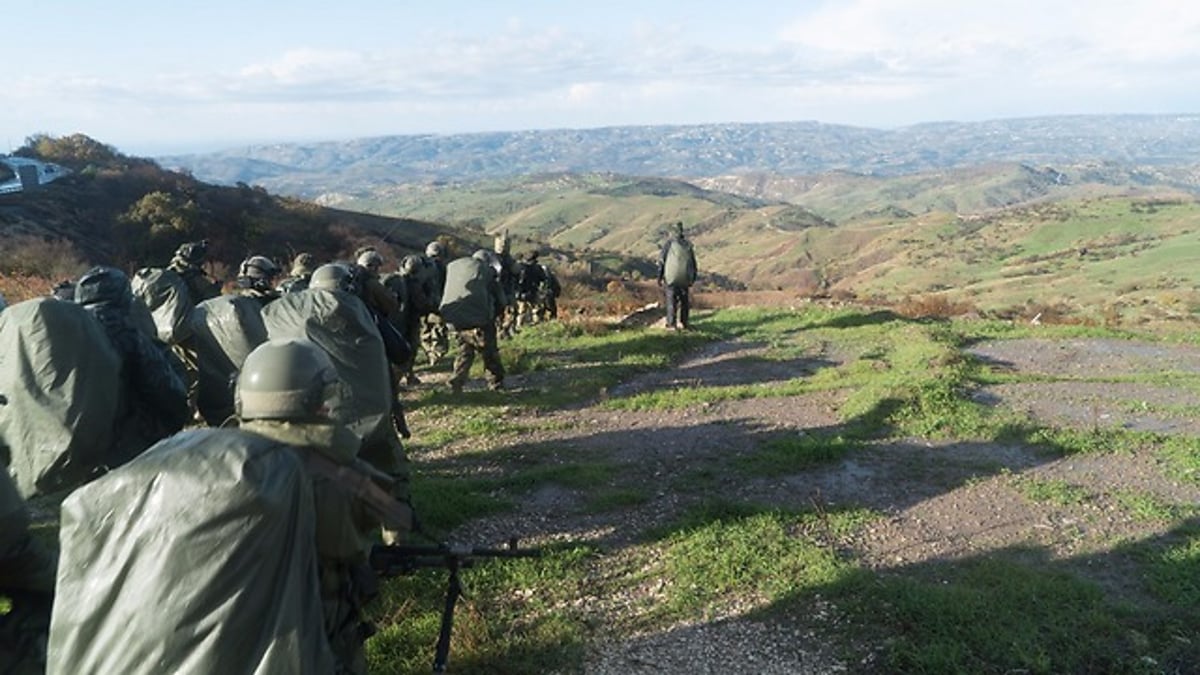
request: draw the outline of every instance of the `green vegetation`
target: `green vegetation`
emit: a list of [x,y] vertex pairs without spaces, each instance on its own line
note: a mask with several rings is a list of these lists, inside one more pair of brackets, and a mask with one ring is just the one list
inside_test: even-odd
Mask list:
[[[866,644],[876,652],[881,672],[1184,672],[1199,658],[1200,556],[1197,508],[1135,489],[1104,490],[1011,469],[1000,459],[980,459],[976,475],[960,481],[966,487],[998,479],[1027,498],[1031,509],[1059,509],[1086,520],[1086,510],[1102,503],[1167,535],[1118,543],[1111,551],[1087,554],[1065,565],[1037,547],[1011,547],[958,559],[866,569],[852,544],[881,523],[880,513],[812,499],[798,509],[759,504],[740,483],[806,474],[910,438],[1027,447],[1047,457],[1149,453],[1161,459],[1168,477],[1191,485],[1200,480],[1197,440],[1109,428],[1054,428],[978,403],[970,393],[989,383],[1054,380],[999,372],[967,355],[963,348],[984,339],[1104,337],[1147,339],[1128,332],[1085,326],[1050,326],[906,319],[892,313],[809,306],[796,310],[749,308],[699,312],[692,333],[671,334],[654,329],[584,329],[570,325],[538,326],[506,342],[502,351],[532,384],[497,398],[485,392],[453,402],[426,391],[414,401],[413,425],[424,432],[414,450],[418,510],[437,501],[435,532],[514,508],[523,496],[549,489],[560,497],[543,518],[614,518],[670,492],[684,508],[665,523],[617,536],[615,545],[604,535],[569,536],[544,560],[489,564],[463,575],[471,600],[455,630],[453,662],[473,672],[578,672],[590,638],[669,629],[680,621],[713,620],[747,611],[799,621],[858,661]],[[570,425],[530,423],[544,413],[589,402],[608,412],[693,414],[728,401],[822,395],[836,402],[836,421],[829,428],[765,432],[749,429],[735,451],[686,461],[662,474],[636,460],[640,447],[620,445],[627,459],[598,461],[558,442],[526,441],[527,432],[570,432]],[[426,671],[437,629],[441,576],[423,575],[390,582],[377,610],[383,629],[370,643],[372,662],[388,673]],[[687,353],[719,339],[747,349],[727,354],[734,383],[697,381],[670,366]],[[1105,566],[1107,556],[1119,557],[1149,581],[1139,591],[1162,601],[1147,603],[1111,597],[1081,569]],[[1130,381],[1196,385],[1197,375],[1147,372]],[[627,391],[616,385],[652,373],[680,384]],[[817,601],[838,617],[836,627],[806,620]],[[620,608],[603,609],[612,597],[628,598]]]

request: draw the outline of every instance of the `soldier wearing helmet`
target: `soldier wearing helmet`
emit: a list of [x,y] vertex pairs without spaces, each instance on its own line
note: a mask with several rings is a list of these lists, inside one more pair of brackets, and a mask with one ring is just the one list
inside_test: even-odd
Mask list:
[[130,399],[126,412],[130,419],[118,422],[116,426],[122,433],[118,455],[124,453],[126,460],[139,453],[151,444],[176,432],[186,423],[189,413],[187,389],[182,376],[183,367],[168,348],[136,327],[132,313],[132,293],[128,277],[118,268],[99,266],[87,271],[76,283],[74,300],[100,322],[122,361],[121,371],[124,388]]
[[[429,361],[429,366],[435,366],[449,351],[449,333],[446,325],[436,310],[432,310],[421,317],[420,341]],[[446,283],[446,260],[447,252],[445,246],[439,241],[430,241],[425,250],[425,257],[436,269],[436,278],[433,282],[435,289],[434,297],[440,302],[441,295]]]
[[382,255],[373,247],[367,247],[358,250],[356,254],[355,265],[361,281],[361,297],[375,316],[390,321],[398,332],[400,328],[400,309],[399,300],[384,287],[380,279],[380,273],[384,263]]
[[274,287],[275,280],[281,271],[279,266],[270,259],[261,255],[254,255],[244,260],[239,266],[237,280],[238,294],[256,299],[263,305],[279,297],[280,293]]
[[297,292],[308,288],[311,277],[316,267],[314,257],[311,253],[301,252],[294,258],[289,276],[279,283],[278,290],[283,293]]
[[497,320],[498,333],[499,337],[510,337],[516,332],[517,326],[516,304],[517,278],[518,272],[516,268],[516,263],[510,252],[510,239],[506,229],[494,237],[493,250],[498,272],[498,277],[503,297],[503,309]]
[[[468,258],[459,258],[449,264],[446,292],[441,306],[443,317],[454,330],[458,347],[449,384],[453,393],[461,393],[477,353],[481,355],[489,388],[495,391],[503,390],[505,373],[498,348],[497,321],[505,305],[504,295],[499,283],[499,260],[494,252],[481,249]],[[481,278],[482,284],[474,283]]]
[[387,480],[383,473],[358,456],[361,440],[339,421],[345,391],[332,361],[319,345],[302,338],[273,339],[255,348],[245,360],[236,384],[235,403],[241,429],[285,444],[301,456],[311,476],[318,523],[316,531],[318,566],[326,634],[339,665],[337,672],[366,673],[363,639],[373,632],[363,616],[363,608],[375,590],[366,580],[373,580],[367,557],[375,531],[380,525],[409,530],[412,518],[410,507],[392,498],[379,482]]
[[183,278],[188,288],[190,304],[193,306],[205,300],[215,297],[220,294],[220,283],[210,278],[202,266],[207,258],[208,246],[208,240],[184,243],[177,249],[167,268],[173,270]]

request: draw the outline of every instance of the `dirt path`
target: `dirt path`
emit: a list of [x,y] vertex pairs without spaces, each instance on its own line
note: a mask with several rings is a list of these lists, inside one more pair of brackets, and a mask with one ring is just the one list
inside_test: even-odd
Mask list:
[[[636,507],[598,513],[586,509],[581,493],[560,487],[545,487],[527,496],[516,511],[478,522],[455,535],[466,540],[499,540],[515,531],[532,540],[590,540],[607,553],[597,569],[620,560],[623,548],[648,529],[671,522],[688,506],[718,490],[723,497],[783,508],[866,506],[885,515],[850,544],[861,563],[880,572],[1004,550],[1029,550],[1047,565],[1062,564],[1097,581],[1116,596],[1137,594],[1120,556],[1111,552],[1115,543],[1164,536],[1159,523],[1136,518],[1121,503],[1122,496],[1134,491],[1171,504],[1200,504],[1200,487],[1168,478],[1152,451],[1052,457],[1023,445],[890,439],[853,453],[842,461],[796,474],[742,480],[722,470],[732,458],[751,453],[764,439],[837,426],[841,401],[837,394],[821,394],[715,403],[677,411],[627,412],[587,405],[526,420],[540,430],[513,440],[510,449],[523,449],[547,462],[603,462],[617,465],[613,486],[639,489],[653,496]],[[1200,423],[1178,411],[1200,403],[1198,394],[1164,385],[1114,384],[1095,380],[1156,372],[1200,372],[1200,350],[1113,340],[1012,341],[978,344],[969,351],[995,368],[1019,373],[1088,376],[1091,381],[996,385],[974,393],[981,403],[1012,408],[1046,424],[1084,427],[1111,426],[1175,433],[1200,434]],[[745,618],[751,607],[735,607],[719,618],[619,640],[598,637],[586,667],[588,673],[822,673],[857,670],[812,636],[814,621],[793,623]],[[694,386],[782,382],[840,362],[838,354],[827,353],[781,365],[757,358],[763,346],[732,342],[709,345],[673,370],[643,375],[611,390],[611,395]],[[1028,499],[1021,486],[1040,483],[1066,484],[1080,496],[1078,503],[1061,505]],[[598,615],[596,625],[616,624],[611,618],[640,599],[590,597],[580,602]],[[705,471],[723,477],[691,491],[677,487]]]

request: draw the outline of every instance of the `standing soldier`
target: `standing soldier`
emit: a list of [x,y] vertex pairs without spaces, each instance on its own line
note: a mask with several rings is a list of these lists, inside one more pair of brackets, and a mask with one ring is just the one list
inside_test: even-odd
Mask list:
[[[449,337],[445,321],[436,310],[424,315],[421,332],[421,344],[428,357],[430,367],[434,366],[449,352]],[[425,257],[431,261],[436,269],[437,280],[434,282],[437,300],[440,303],[447,276],[445,257],[446,253],[445,248],[441,242],[433,241],[428,244],[425,250]]]
[[529,251],[519,264],[516,296],[517,302],[517,317],[516,322],[519,327],[526,324],[535,323],[539,320],[539,292],[546,281],[544,268],[538,263],[538,251]]
[[498,335],[502,337],[510,337],[516,332],[517,324],[517,285],[519,272],[516,262],[510,254],[510,242],[507,230],[503,230],[500,234],[494,237],[494,258],[499,269],[498,273],[500,288],[503,295],[503,307],[497,320],[498,326]]
[[557,299],[561,294],[561,285],[553,271],[546,264],[539,264],[543,272],[544,280],[538,290],[537,314],[539,320],[544,321],[556,319],[558,314]]
[[659,255],[657,280],[660,287],[665,287],[666,313],[666,329],[672,330],[689,328],[690,299],[689,290],[694,283],[697,275],[697,267],[692,244],[685,238],[682,221],[675,225],[676,234],[664,244]]
[[503,390],[505,373],[498,349],[497,322],[507,303],[499,283],[498,259],[491,251],[479,250],[472,257],[455,259],[447,267],[447,283],[441,306],[442,316],[455,332],[459,349],[454,364],[453,373],[449,382],[453,393],[460,393],[468,377],[476,352],[481,353],[489,387],[493,391]]

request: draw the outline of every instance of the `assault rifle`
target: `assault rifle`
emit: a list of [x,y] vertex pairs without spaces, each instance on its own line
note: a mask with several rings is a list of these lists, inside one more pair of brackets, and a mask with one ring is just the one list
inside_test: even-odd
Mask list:
[[442,543],[431,545],[374,545],[370,553],[370,564],[373,570],[382,577],[388,577],[412,573],[421,568],[444,568],[448,570],[449,577],[433,665],[433,673],[445,672],[448,660],[454,612],[458,598],[464,594],[459,574],[460,569],[472,567],[478,558],[527,558],[540,557],[541,549],[523,549],[518,547],[516,538],[511,538],[505,548],[489,548],[454,546]]

